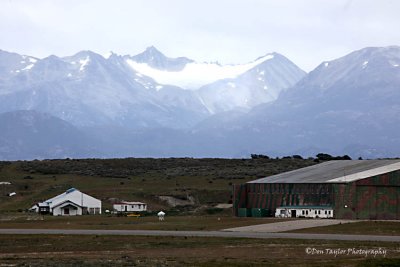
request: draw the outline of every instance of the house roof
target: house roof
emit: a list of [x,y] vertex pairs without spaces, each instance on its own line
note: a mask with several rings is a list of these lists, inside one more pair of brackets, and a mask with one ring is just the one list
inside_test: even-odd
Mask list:
[[43,202],[51,203],[56,201],[56,200],[64,198],[65,196],[71,193],[76,192],[80,192],[80,191],[74,188],[71,188],[62,193],[56,196],[45,201]]
[[293,205],[295,206],[280,206],[276,208],[279,209],[332,209],[332,206],[318,206],[312,205],[308,206],[306,205],[302,206],[298,205]]
[[65,206],[70,205],[82,208],[82,206],[70,200],[65,200],[65,201],[58,203],[52,207],[54,208],[60,206]]
[[146,203],[138,202],[134,202],[120,201],[122,202],[114,203],[114,205],[146,205]]
[[251,181],[247,183],[347,183],[374,176],[398,170],[400,170],[400,159],[395,160],[339,160],[329,161],[319,164],[271,176]]
[[75,203],[80,203],[80,206],[87,206],[90,200],[92,206],[93,202],[97,202],[99,206],[100,204],[101,206],[101,200],[99,200],[80,191],[74,188],[71,188],[66,191],[39,204],[42,206],[50,206],[50,208],[63,202],[66,200],[69,200]]

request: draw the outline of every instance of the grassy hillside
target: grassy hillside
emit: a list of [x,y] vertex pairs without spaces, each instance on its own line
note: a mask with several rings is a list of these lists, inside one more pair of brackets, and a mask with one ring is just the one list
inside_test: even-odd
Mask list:
[[[54,196],[72,187],[94,196],[102,200],[104,208],[110,208],[112,202],[117,200],[136,201],[142,201],[148,203],[150,210],[166,209],[171,210],[174,203],[170,203],[160,200],[159,196],[173,196],[178,205],[181,201],[190,203],[185,208],[179,207],[180,211],[185,210],[192,211],[197,210],[201,207],[210,207],[219,203],[230,203],[232,184],[239,184],[255,179],[315,164],[312,160],[295,159],[291,158],[281,159],[209,159],[175,158],[158,159],[144,158],[128,158],[126,159],[77,159],[5,162],[0,162],[0,181],[11,182],[11,185],[0,185],[0,212],[23,210],[31,207],[34,203]],[[11,192],[17,192],[12,198],[5,195]]]

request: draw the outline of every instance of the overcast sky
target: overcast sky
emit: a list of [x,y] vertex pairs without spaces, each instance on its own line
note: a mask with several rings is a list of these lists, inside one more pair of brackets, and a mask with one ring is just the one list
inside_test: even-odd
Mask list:
[[81,50],[90,50],[102,54],[112,50],[118,54],[137,54],[152,44],[169,57],[185,56],[200,61],[218,61],[222,63],[244,63],[270,52],[280,52],[306,71],[311,70],[324,60],[330,60],[344,55],[354,50],[369,46],[400,45],[400,1],[392,0],[236,0],[106,0],[0,0],[0,49],[40,57],[44,57],[53,54],[60,56],[72,55]]

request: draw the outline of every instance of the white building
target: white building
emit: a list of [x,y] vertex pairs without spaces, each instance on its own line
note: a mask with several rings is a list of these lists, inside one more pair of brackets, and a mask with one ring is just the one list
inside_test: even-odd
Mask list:
[[101,214],[101,201],[82,192],[74,188],[72,188],[57,196],[42,202],[35,204],[30,210],[40,213],[49,213],[55,216],[61,215],[64,216],[70,216],[86,214]]
[[333,209],[332,207],[322,206],[281,206],[276,209],[275,217],[288,218],[303,218],[301,217],[308,218],[333,218]]
[[140,202],[129,202],[124,201],[117,203],[113,204],[113,207],[114,211],[119,212],[137,212],[146,211],[147,209],[147,204]]

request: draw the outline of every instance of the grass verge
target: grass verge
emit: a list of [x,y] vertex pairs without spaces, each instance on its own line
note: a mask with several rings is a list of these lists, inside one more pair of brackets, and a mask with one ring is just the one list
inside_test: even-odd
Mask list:
[[[395,243],[335,241],[322,241],[279,239],[262,240],[254,239],[224,238],[178,237],[107,236],[31,235],[0,235],[0,262],[3,266],[14,264],[25,266],[368,266],[399,266],[400,260],[399,244]],[[329,249],[380,249],[387,251],[385,258],[380,255],[375,257],[351,254],[336,255],[306,253],[311,249],[322,251]],[[382,263],[390,265],[378,265]]]

